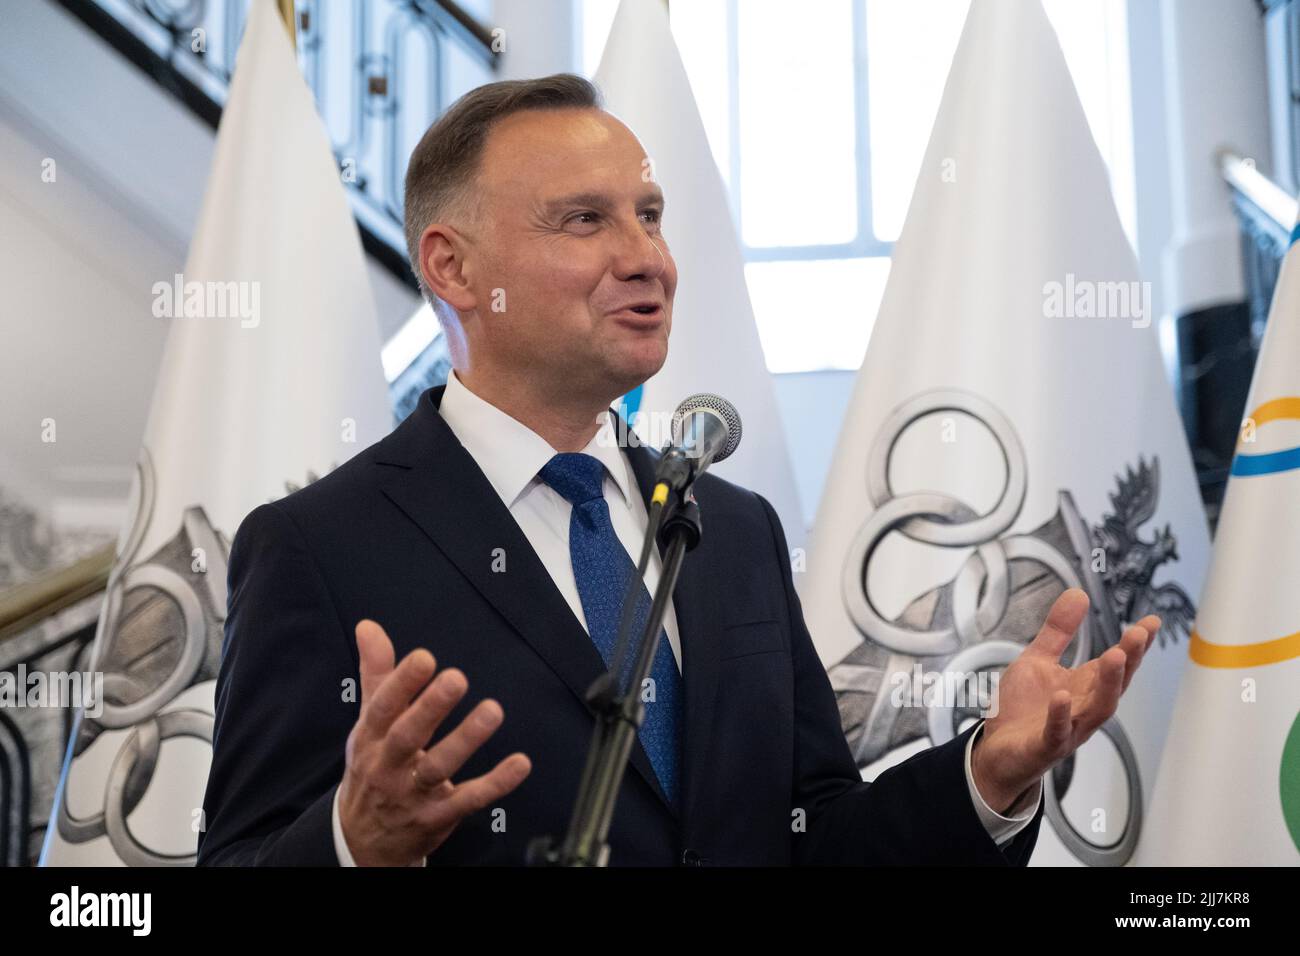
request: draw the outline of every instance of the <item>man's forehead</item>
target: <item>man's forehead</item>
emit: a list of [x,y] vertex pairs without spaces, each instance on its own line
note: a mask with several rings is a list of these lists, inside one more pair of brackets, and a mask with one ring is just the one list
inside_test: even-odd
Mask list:
[[645,150],[625,125],[603,110],[579,110],[530,111],[509,116],[494,126],[485,145],[482,173],[497,186],[527,182],[545,184],[545,191],[550,198],[582,189],[582,183],[593,184],[596,180],[607,186],[644,186]]

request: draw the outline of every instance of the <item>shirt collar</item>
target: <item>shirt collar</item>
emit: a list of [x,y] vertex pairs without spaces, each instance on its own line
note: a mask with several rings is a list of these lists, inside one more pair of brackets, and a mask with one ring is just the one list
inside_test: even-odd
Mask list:
[[[441,415],[461,443],[474,459],[508,508],[512,506],[541,470],[557,452],[545,439],[506,413],[477,395],[461,383],[452,369],[439,408]],[[610,414],[603,416],[600,428],[582,452],[600,460],[622,494],[625,502],[630,501],[628,466],[617,442]]]

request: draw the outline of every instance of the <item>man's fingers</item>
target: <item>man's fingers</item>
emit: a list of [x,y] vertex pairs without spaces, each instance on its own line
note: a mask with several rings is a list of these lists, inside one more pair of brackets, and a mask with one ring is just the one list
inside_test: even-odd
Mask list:
[[450,796],[437,802],[435,826],[441,829],[491,805],[518,787],[531,771],[531,762],[527,756],[521,753],[515,753],[499,762],[489,773],[457,785]]
[[[450,668],[439,673],[393,723],[385,735],[381,749],[381,764],[390,767],[400,767],[408,763],[412,755],[420,753],[446,717],[464,696],[468,689],[468,680],[459,669]],[[425,777],[422,773],[421,778],[432,784],[440,778]]]
[[1098,667],[1096,682],[1080,716],[1080,722],[1084,731],[1084,740],[1113,714],[1121,694],[1127,658],[1119,647],[1111,647],[1097,659]]
[[434,785],[450,778],[459,771],[464,764],[493,734],[502,724],[504,716],[501,706],[495,701],[489,699],[480,702],[461,723],[421,757],[417,772],[421,780],[430,785]]
[[1126,656],[1126,662],[1121,689],[1121,693],[1127,690],[1151,640],[1152,632],[1139,624],[1129,628],[1124,632],[1119,646]]
[[1054,603],[1040,631],[1026,649],[1028,653],[1044,655],[1054,660],[1058,660],[1082,622],[1088,610],[1089,600],[1086,593],[1078,588],[1070,588],[1063,592]]
[[428,684],[436,669],[436,661],[432,654],[421,647],[405,657],[380,683],[368,700],[363,698],[360,722],[367,732],[377,738],[385,737],[391,726],[407,708],[415,696]]
[[380,682],[394,669],[394,649],[383,628],[376,622],[366,619],[357,624],[355,630],[356,642],[358,650],[361,684],[361,700],[363,704],[376,691]]
[[1044,735],[1049,753],[1054,754],[1061,752],[1070,741],[1072,728],[1071,711],[1071,696],[1067,690],[1057,690],[1049,702],[1048,713]]

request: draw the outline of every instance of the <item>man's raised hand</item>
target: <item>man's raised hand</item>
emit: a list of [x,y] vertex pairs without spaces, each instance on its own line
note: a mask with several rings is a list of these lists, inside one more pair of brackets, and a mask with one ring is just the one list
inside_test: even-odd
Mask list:
[[1040,632],[1004,672],[999,683],[996,716],[987,720],[972,754],[972,774],[977,788],[990,807],[1003,813],[1025,789],[1086,741],[1114,712],[1161,623],[1159,618],[1151,614],[1125,629],[1119,644],[1075,668],[1064,667],[1059,660],[1089,610],[1088,596],[1081,589],[1070,588],[1055,601]]
[[346,743],[346,767],[339,793],[339,816],[347,846],[357,865],[408,865],[419,862],[444,842],[463,818],[487,807],[515,789],[531,772],[531,763],[523,753],[511,754],[485,775],[454,784],[451,779],[503,722],[502,707],[493,700],[482,700],[457,727],[426,750],[425,745],[468,690],[468,682],[461,671],[449,668],[436,674],[436,659],[425,649],[416,649],[395,666],[394,647],[381,626],[365,619],[356,626],[361,682],[361,713]]

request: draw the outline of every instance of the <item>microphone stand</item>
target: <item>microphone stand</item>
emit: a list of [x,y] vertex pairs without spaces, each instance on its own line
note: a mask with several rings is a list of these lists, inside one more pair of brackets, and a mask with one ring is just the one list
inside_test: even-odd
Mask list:
[[[585,867],[607,865],[610,849],[607,840],[621,782],[646,709],[639,690],[652,670],[668,601],[676,583],[685,553],[697,545],[701,537],[700,510],[692,493],[693,480],[676,492],[671,486],[677,482],[659,481],[655,487],[647,530],[636,572],[632,575],[625,593],[619,635],[609,669],[587,691],[586,700],[597,719],[567,833],[558,848],[551,836],[536,837],[527,848],[529,865]],[[619,676],[624,671],[635,608],[653,545],[661,533],[667,547],[663,568],[639,644],[634,667],[627,685],[620,685]]]

